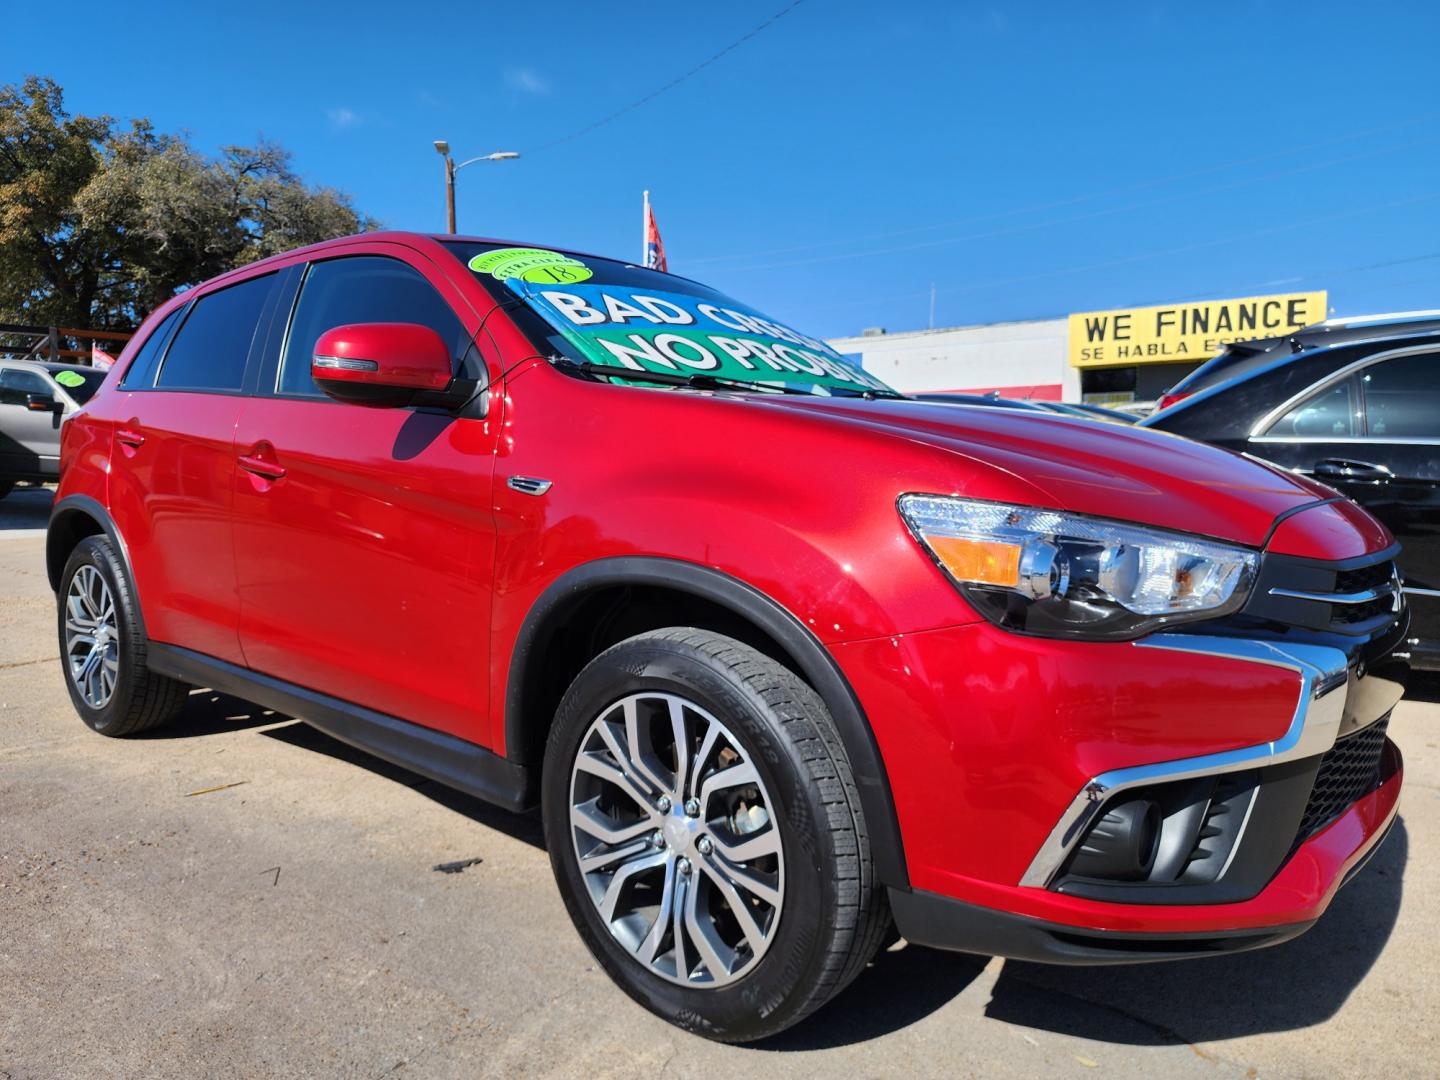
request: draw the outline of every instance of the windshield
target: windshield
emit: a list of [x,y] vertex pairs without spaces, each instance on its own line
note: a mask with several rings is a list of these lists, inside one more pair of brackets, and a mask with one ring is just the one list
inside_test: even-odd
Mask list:
[[107,373],[101,370],[86,368],[64,367],[50,367],[49,370],[52,377],[78,405],[84,405],[95,393],[104,381]]
[[890,387],[849,363],[823,341],[801,333],[694,281],[616,261],[549,250],[457,241],[445,243],[501,303],[515,303],[539,319],[516,321],[537,340],[536,347],[585,364],[628,372],[705,377],[751,385],[757,390],[801,389],[809,393],[899,395]]

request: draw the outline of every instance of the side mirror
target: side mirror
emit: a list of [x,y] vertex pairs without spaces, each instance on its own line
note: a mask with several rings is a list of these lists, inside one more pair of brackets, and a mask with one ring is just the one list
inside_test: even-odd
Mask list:
[[378,407],[397,407],[410,404],[418,394],[445,391],[452,381],[450,349],[432,328],[410,323],[365,323],[340,326],[324,332],[316,342],[311,367],[313,381],[326,395],[341,401]]
[[59,399],[50,395],[39,393],[27,393],[26,398],[26,407],[29,412],[58,412],[63,411],[63,405]]

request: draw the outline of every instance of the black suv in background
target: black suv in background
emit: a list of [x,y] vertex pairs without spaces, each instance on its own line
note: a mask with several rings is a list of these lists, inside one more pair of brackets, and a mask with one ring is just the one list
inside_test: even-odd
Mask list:
[[1418,667],[1440,669],[1440,317],[1428,312],[1421,316],[1331,321],[1282,337],[1236,344],[1197,370],[1166,396],[1174,403],[1142,421],[1144,425],[1244,452],[1316,478],[1355,500],[1386,524],[1403,546],[1399,561],[1412,611],[1412,663]]

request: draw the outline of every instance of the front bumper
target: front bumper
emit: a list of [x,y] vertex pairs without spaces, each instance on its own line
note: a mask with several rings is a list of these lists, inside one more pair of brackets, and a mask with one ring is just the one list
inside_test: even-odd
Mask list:
[[994,896],[989,905],[970,903],[929,891],[891,889],[890,900],[899,933],[909,942],[930,947],[1053,964],[1094,965],[1156,962],[1253,950],[1292,940],[1313,926],[1340,888],[1355,876],[1382,845],[1395,821],[1403,772],[1398,748],[1387,742],[1381,785],[1325,830],[1301,846],[1266,889],[1250,902],[1194,907],[1153,907],[1084,901],[1044,916],[1022,913],[1026,901],[1015,893],[1007,901]]
[[[1139,644],[1101,644],[1018,637],[985,624],[840,646],[835,652],[865,706],[889,771],[909,867],[910,889],[892,897],[897,921],[908,940],[950,948],[1071,963],[1131,962],[1258,947],[1296,936],[1321,915],[1345,877],[1371,853],[1394,818],[1402,774],[1398,750],[1384,741],[1375,785],[1311,836],[1296,833],[1319,762],[1335,742],[1384,718],[1404,689],[1382,657],[1308,641],[1156,635]],[[1292,793],[1288,801],[1253,799],[1222,870],[1208,883],[1125,884],[1110,889],[1074,887],[1066,862],[1098,813],[1124,792],[1214,777],[1258,777],[1254,787],[1282,772]]]

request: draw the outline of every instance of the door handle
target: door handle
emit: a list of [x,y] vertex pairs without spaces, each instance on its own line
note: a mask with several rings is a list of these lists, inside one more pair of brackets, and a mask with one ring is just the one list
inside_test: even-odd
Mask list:
[[1317,463],[1314,469],[1314,475],[1324,480],[1355,481],[1383,481],[1393,479],[1393,473],[1386,467],[1366,462],[1344,459],[1326,459]]
[[254,446],[251,451],[238,457],[238,464],[245,470],[266,480],[277,481],[285,477],[288,471],[275,460],[273,446],[267,441],[261,441]]
[[139,448],[145,441],[145,436],[139,432],[127,427],[121,427],[115,431],[115,437],[120,443],[133,448]]

